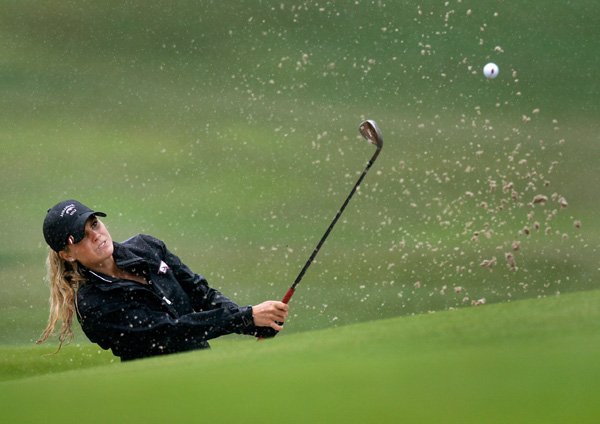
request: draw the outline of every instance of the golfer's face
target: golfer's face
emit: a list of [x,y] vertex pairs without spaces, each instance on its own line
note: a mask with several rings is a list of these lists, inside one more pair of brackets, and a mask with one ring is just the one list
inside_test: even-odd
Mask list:
[[112,239],[105,225],[96,217],[92,216],[87,221],[85,227],[85,236],[79,243],[69,243],[68,249],[70,255],[83,265],[89,268],[93,268],[98,265],[102,264],[105,260],[111,257],[114,249]]

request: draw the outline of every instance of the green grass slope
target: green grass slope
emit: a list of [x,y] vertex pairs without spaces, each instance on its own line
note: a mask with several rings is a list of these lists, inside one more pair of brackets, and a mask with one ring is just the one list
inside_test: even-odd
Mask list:
[[[290,332],[465,306],[482,297],[491,303],[598,288],[599,231],[597,178],[600,143],[598,57],[600,2],[589,0],[570,2],[528,1],[527,8],[513,2],[477,1],[280,2],[150,1],[138,2],[65,2],[4,1],[0,13],[0,179],[0,345],[19,345],[38,338],[47,318],[47,288],[43,283],[45,248],[40,229],[45,210],[60,199],[75,197],[110,214],[105,221],[117,241],[143,231],[161,238],[192,268],[242,305],[283,296],[359,175],[373,149],[361,141],[356,129],[362,118],[376,118],[385,136],[385,149],[303,281],[293,306]],[[501,74],[491,82],[482,77],[481,69],[488,60],[498,62]],[[517,268],[506,267],[505,254],[513,254]],[[548,202],[530,205],[535,195],[546,195]],[[493,268],[481,268],[481,262],[497,259]]]
[[[60,367],[65,371],[40,376],[16,375],[0,384],[3,421],[10,422],[140,422],[229,421],[262,422],[307,422],[508,423],[594,423],[600,418],[597,394],[600,389],[600,367],[597,360],[600,350],[600,291],[593,291],[546,298],[363,323],[334,329],[292,334],[261,343],[237,340],[217,341],[211,351],[195,352],[122,364],[118,363],[95,366],[87,351],[66,350]],[[84,355],[89,368],[69,370],[68,360],[79,362]],[[29,355],[30,348],[23,348],[21,353]]]

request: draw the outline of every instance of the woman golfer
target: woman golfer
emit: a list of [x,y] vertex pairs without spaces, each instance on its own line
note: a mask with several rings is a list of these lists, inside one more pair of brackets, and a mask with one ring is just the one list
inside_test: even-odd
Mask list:
[[106,217],[104,213],[95,211],[74,200],[66,200],[49,209],[43,224],[44,237],[50,249],[47,260],[47,275],[50,285],[50,312],[48,325],[37,343],[45,342],[53,332],[58,320],[62,321],[59,337],[60,346],[73,336],[71,327],[75,313],[87,338],[105,349],[109,349],[123,360],[128,360],[209,347],[208,340],[227,334],[236,333],[262,337],[275,337],[288,315],[288,305],[278,301],[267,301],[254,306],[241,307],[207,284],[203,277],[193,272],[159,240],[147,235],[137,235],[121,243],[113,242],[110,233],[98,217]]

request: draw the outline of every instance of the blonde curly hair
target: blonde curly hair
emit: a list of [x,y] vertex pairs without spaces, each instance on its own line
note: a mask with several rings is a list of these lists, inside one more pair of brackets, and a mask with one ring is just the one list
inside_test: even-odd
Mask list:
[[48,255],[46,261],[46,269],[47,273],[46,278],[50,288],[50,296],[49,300],[50,308],[48,323],[40,338],[35,343],[40,344],[44,342],[52,335],[59,320],[62,322],[58,337],[60,343],[57,352],[61,349],[63,343],[71,341],[73,337],[72,325],[74,315],[77,309],[77,292],[79,288],[85,280],[81,273],[77,262],[69,262],[62,258],[58,252],[49,249]]

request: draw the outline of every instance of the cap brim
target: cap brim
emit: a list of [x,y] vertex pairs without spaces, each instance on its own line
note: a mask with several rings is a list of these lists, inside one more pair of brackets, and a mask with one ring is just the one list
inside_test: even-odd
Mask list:
[[104,217],[108,216],[102,212],[98,212],[92,211],[94,212],[87,212],[82,214],[78,217],[74,227],[75,228],[71,228],[71,232],[70,235],[73,236],[73,242],[77,243],[83,239],[85,235],[85,227],[86,223],[90,217],[95,216],[99,216]]

